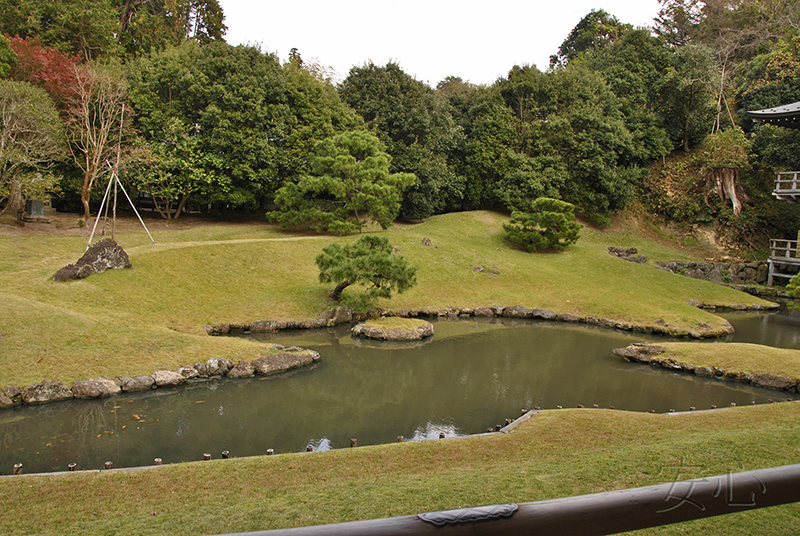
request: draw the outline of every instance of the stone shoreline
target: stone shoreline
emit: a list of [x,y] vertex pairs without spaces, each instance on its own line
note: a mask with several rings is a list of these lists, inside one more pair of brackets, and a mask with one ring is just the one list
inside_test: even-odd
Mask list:
[[613,353],[632,362],[648,364],[671,370],[692,373],[698,376],[713,377],[725,380],[738,381],[756,386],[778,390],[800,392],[800,378],[789,378],[766,373],[760,373],[756,374],[746,371],[727,370],[721,367],[714,366],[708,367],[696,365],[692,363],[683,363],[662,355],[667,351],[664,347],[647,343],[635,343],[623,348],[615,348]]
[[23,404],[28,405],[39,404],[76,398],[81,399],[103,398],[126,392],[142,391],[164,387],[173,387],[189,382],[208,381],[224,377],[233,378],[244,378],[256,375],[270,375],[308,365],[319,360],[320,356],[317,352],[297,347],[286,348],[281,345],[271,345],[278,353],[262,356],[251,362],[241,360],[235,365],[228,359],[212,358],[203,363],[180,367],[177,371],[159,370],[148,376],[118,377],[113,380],[102,378],[75,381],[71,387],[57,381],[46,381],[21,388],[11,385],[0,389],[0,408]]
[[[708,323],[701,323],[693,330],[680,329],[669,325],[666,321],[659,319],[651,325],[637,324],[592,316],[583,316],[515,305],[507,307],[497,305],[485,307],[460,307],[405,309],[393,309],[376,308],[367,313],[357,313],[348,308],[338,307],[322,312],[316,320],[300,321],[261,320],[252,322],[218,323],[202,326],[208,335],[224,335],[233,332],[276,332],[289,329],[310,329],[331,327],[344,323],[359,322],[382,316],[410,318],[437,317],[441,318],[498,317],[555,321],[595,325],[640,333],[658,334],[699,339],[721,337],[733,332],[733,327],[728,323],[722,328],[714,329]],[[240,361],[235,366],[231,361],[212,358],[205,363],[181,367],[176,371],[156,371],[151,376],[119,377],[112,380],[103,378],[75,381],[71,387],[55,381],[45,381],[22,388],[12,385],[0,388],[0,408],[21,404],[35,404],[75,398],[101,398],[124,392],[178,385],[188,381],[198,381],[225,376],[233,378],[280,372],[318,360],[320,354],[295,347],[285,349],[279,345],[274,345],[281,353],[262,357],[251,363]],[[757,304],[738,304],[723,306],[690,301],[690,305],[709,310],[723,309],[760,311],[778,307],[777,303],[767,307]],[[283,364],[276,366],[257,364],[260,360],[272,359],[275,355],[288,356]],[[315,354],[301,363],[292,364],[298,353]]]
[[[370,318],[385,317],[419,318],[434,317],[490,317],[523,318],[574,323],[582,323],[642,333],[661,334],[680,337],[705,338],[716,338],[727,335],[734,331],[728,322],[723,328],[713,329],[711,325],[703,322],[699,323],[695,329],[689,330],[670,326],[665,320],[657,319],[652,325],[638,324],[593,316],[582,316],[517,305],[516,306],[495,306],[482,307],[453,307],[439,308],[431,307],[415,309],[394,309],[376,308],[367,313],[356,313],[346,307],[337,307],[324,312],[316,320],[304,321],[292,321],[262,320],[251,322],[217,323],[203,326],[208,335],[224,335],[233,332],[276,332],[284,330],[332,327],[341,323],[362,322]],[[779,308],[777,304],[764,305],[742,303],[725,306],[698,302],[690,299],[689,305],[708,310],[746,310],[761,311]]]

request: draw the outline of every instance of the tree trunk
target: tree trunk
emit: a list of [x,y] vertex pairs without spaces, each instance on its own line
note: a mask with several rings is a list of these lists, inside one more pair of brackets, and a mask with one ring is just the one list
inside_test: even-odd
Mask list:
[[90,204],[89,206],[91,191],[91,183],[94,182],[90,180],[90,171],[87,170],[84,175],[83,183],[81,189],[81,202],[84,208],[84,213],[83,218],[84,222],[88,222],[91,216],[90,211]]
[[736,216],[740,215],[742,208],[742,204],[737,195],[736,188],[737,170],[730,168],[723,168],[720,173],[722,181],[721,187],[725,194],[731,201],[733,211]]
[[349,281],[346,280],[339,283],[335,288],[330,291],[330,295],[333,300],[337,302],[341,300],[341,293],[346,287],[350,285]]

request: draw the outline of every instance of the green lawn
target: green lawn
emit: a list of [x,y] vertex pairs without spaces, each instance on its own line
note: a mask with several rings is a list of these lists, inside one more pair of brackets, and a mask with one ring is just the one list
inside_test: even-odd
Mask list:
[[[0,481],[0,517],[4,534],[81,535],[129,534],[146,535],[189,535],[252,531],[392,517],[461,507],[512,502],[521,503],[635,487],[796,463],[800,454],[800,403],[786,403],[676,415],[656,415],[594,409],[551,410],[539,413],[508,434],[363,447],[308,454],[292,454],[180,464],[147,470],[73,473],[51,476],[4,477]],[[637,532],[643,534],[781,535],[797,532],[800,505],[788,505]]]
[[[0,237],[0,349],[0,385],[27,385],[47,378],[66,382],[97,376],[148,374],[157,369],[170,369],[214,357],[251,360],[264,351],[263,346],[249,341],[207,337],[201,324],[263,320],[309,320],[332,306],[325,285],[319,283],[314,258],[325,244],[333,241],[348,242],[354,239],[283,232],[274,225],[206,224],[183,230],[154,231],[155,245],[142,230],[117,233],[117,241],[128,251],[134,269],[109,271],[78,281],[57,284],[50,277],[61,267],[78,259],[85,249],[86,238],[77,236]],[[561,313],[602,317],[644,325],[666,322],[673,329],[691,331],[704,322],[721,331],[725,320],[688,304],[690,300],[719,305],[766,302],[725,287],[666,273],[649,264],[642,266],[607,255],[606,246],[636,247],[651,259],[691,258],[683,252],[637,235],[636,230],[602,231],[585,228],[577,244],[562,254],[530,254],[509,248],[502,238],[504,216],[489,212],[468,212],[435,217],[419,225],[398,225],[384,232],[418,270],[418,285],[409,292],[378,304],[390,308],[511,305],[549,309]],[[421,245],[426,236],[434,246]]]
[[[673,480],[796,463],[800,457],[800,403],[779,404],[676,415],[655,415],[593,409],[544,411],[507,434],[366,447],[325,452],[180,464],[147,470],[0,478],[0,526],[3,534],[201,534],[250,531],[406,515],[426,511],[505,502],[526,502],[669,482]],[[252,341],[207,336],[200,326],[205,323],[260,320],[307,320],[330,307],[326,285],[319,284],[313,258],[327,242],[355,239],[286,233],[270,225],[211,224],[154,232],[155,246],[142,231],[118,233],[117,239],[130,255],[134,269],[107,272],[81,281],[54,283],[51,274],[83,253],[87,238],[78,236],[0,237],[0,385],[26,385],[47,378],[70,382],[88,377],[144,374],[213,357],[254,358],[266,349]],[[647,237],[631,226],[602,231],[585,228],[578,243],[563,254],[529,254],[509,248],[501,239],[503,216],[486,211],[437,216],[419,225],[397,225],[385,233],[418,270],[418,287],[381,305],[394,308],[519,305],[652,326],[658,320],[688,332],[703,322],[721,330],[724,319],[688,304],[689,300],[718,305],[767,303],[740,292],[617,259],[606,253],[606,246],[636,247],[651,260],[698,260],[698,256]],[[791,505],[644,531],[648,534],[796,534],[800,507]],[[702,344],[667,345],[679,360],[734,368],[752,365],[798,377],[798,352],[738,345]],[[434,246],[421,245],[426,236]]]

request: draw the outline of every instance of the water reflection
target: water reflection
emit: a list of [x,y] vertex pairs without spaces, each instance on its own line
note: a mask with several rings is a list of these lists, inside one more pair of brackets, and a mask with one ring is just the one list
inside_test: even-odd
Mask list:
[[742,312],[728,312],[721,314],[734,325],[736,332],[730,336],[729,340],[759,344],[780,348],[795,349],[800,349],[800,311],[795,302],[782,302],[780,308],[773,312],[764,313]]
[[[312,348],[322,354],[322,360],[312,366],[281,375],[245,380],[221,380],[91,401],[72,401],[33,407],[19,407],[0,412],[0,474],[10,474],[14,463],[23,463],[25,473],[64,470],[73,462],[81,469],[99,469],[109,459],[117,467],[150,465],[157,456],[167,463],[200,459],[205,451],[217,458],[226,449],[234,456],[260,455],[273,448],[276,453],[349,447],[352,437],[362,445],[394,442],[398,436],[416,440],[481,433],[519,415],[522,408],[586,405],[656,412],[765,402],[787,396],[783,393],[629,363],[613,355],[610,349],[653,337],[582,325],[502,319],[437,321],[436,334],[422,346],[402,347],[358,343],[349,336],[348,327],[268,335],[275,342]],[[763,328],[764,316],[729,315],[737,330],[737,340],[749,330],[740,327],[740,321],[758,323],[757,333],[771,333],[774,327]],[[768,326],[789,325],[794,333],[795,313],[783,321],[770,314]],[[777,329],[782,346],[795,336]]]

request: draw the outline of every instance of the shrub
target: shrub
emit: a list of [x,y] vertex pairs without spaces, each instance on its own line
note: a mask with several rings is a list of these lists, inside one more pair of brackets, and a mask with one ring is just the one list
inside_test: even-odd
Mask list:
[[529,252],[548,250],[556,250],[561,251],[578,240],[581,224],[574,221],[574,206],[566,202],[550,198],[541,197],[532,202],[529,212],[517,211],[512,212],[510,224],[504,224],[505,238]]

